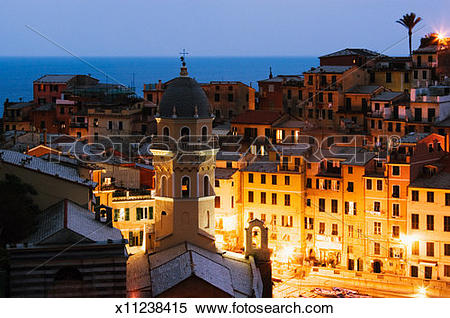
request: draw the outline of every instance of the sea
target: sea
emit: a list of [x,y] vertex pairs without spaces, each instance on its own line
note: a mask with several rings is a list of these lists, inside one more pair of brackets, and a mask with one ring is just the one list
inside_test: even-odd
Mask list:
[[[43,57],[0,57],[0,115],[3,115],[3,103],[7,98],[11,101],[32,101],[32,82],[45,74],[89,74],[102,82],[111,83],[118,83],[134,88],[137,95],[142,96],[143,85],[149,83],[155,83],[159,80],[166,81],[178,76],[180,65],[179,57]],[[270,67],[274,75],[296,75],[318,65],[319,61],[317,57],[190,57],[186,59],[189,75],[199,82],[220,81],[240,81],[257,89],[257,81],[268,78]]]

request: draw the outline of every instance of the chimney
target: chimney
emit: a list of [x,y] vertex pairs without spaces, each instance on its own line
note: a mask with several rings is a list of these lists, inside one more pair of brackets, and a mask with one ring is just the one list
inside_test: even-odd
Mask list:
[[95,207],[95,219],[96,221],[100,221],[100,209],[99,207]]
[[45,127],[43,130],[43,145],[46,146],[47,144],[47,130]]

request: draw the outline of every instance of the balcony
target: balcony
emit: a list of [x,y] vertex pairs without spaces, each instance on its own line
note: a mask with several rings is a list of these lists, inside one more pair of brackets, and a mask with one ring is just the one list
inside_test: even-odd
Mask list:
[[72,122],[70,124],[70,128],[83,128],[87,129],[88,128],[88,124],[83,122],[84,123]]
[[387,162],[390,163],[400,163],[398,164],[407,163],[411,163],[411,155],[410,153],[404,154],[394,151],[387,156]]

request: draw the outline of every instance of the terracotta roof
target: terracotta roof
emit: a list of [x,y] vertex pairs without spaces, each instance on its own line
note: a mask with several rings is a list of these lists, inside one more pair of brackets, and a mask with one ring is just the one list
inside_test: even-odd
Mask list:
[[239,115],[231,121],[234,124],[257,124],[264,125],[271,124],[283,116],[281,112],[272,111],[258,110],[250,110]]

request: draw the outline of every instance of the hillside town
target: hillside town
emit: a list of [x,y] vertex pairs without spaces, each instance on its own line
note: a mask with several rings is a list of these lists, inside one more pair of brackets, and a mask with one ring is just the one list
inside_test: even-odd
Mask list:
[[87,74],[44,74],[33,82],[33,99],[29,101],[4,100],[0,154],[0,180],[10,187],[28,187],[37,213],[27,232],[10,239],[4,234],[16,229],[0,227],[7,261],[0,270],[0,294],[12,297],[299,297],[297,283],[313,287],[323,286],[320,280],[333,281],[336,287],[376,289],[380,294],[391,292],[406,297],[422,293],[428,296],[450,298],[450,39],[434,32],[422,38],[409,56],[390,56],[364,48],[345,48],[319,57],[319,65],[299,74],[278,74],[268,65],[267,78],[259,80],[257,89],[239,81],[214,81],[198,84],[188,72],[189,61],[183,57],[179,76],[169,81],[144,84],[141,98],[125,85],[105,83]]

